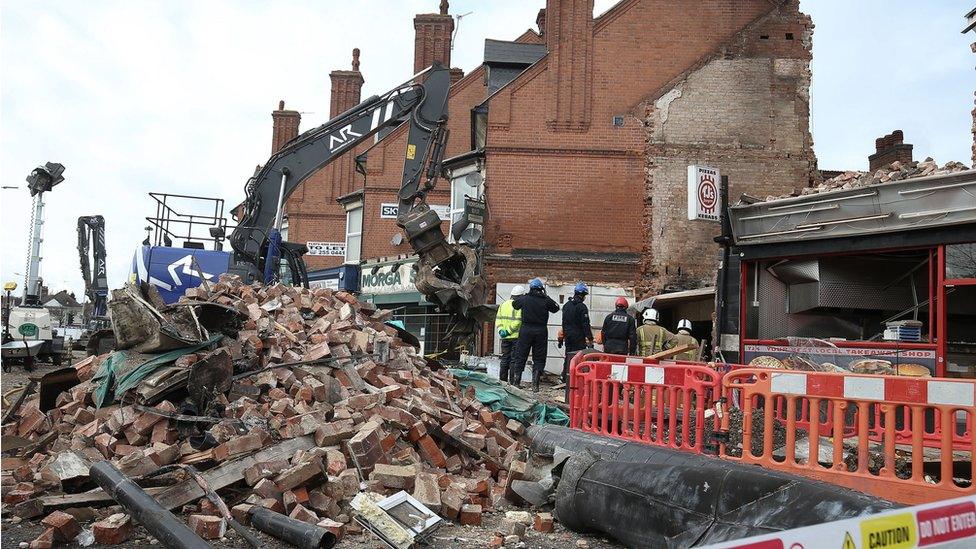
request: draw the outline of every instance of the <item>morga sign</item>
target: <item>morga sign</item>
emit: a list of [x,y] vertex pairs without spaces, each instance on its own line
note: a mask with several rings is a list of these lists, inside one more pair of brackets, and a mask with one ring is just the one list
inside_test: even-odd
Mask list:
[[369,266],[363,266],[361,274],[361,294],[391,294],[411,292],[416,292],[414,264],[415,260],[405,263],[385,265],[378,268],[375,273]]

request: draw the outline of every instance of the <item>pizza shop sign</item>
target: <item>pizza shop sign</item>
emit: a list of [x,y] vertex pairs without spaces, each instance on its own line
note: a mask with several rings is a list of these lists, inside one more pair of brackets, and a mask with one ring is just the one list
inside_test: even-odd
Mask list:
[[720,214],[722,207],[719,189],[721,175],[718,169],[704,166],[690,165],[688,169],[688,220],[720,221]]
[[364,294],[391,294],[411,292],[416,292],[415,278],[416,274],[413,268],[415,261],[381,266],[377,268],[363,265],[361,275],[361,286],[360,291]]

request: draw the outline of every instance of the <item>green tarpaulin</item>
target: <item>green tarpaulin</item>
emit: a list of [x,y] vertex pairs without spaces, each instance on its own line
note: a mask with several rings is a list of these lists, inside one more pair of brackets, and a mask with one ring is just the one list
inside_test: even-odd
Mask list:
[[475,390],[475,397],[482,403],[487,405],[494,411],[502,411],[506,417],[525,423],[568,425],[570,419],[565,412],[556,406],[547,405],[534,399],[528,393],[490,377],[485,373],[459,369],[450,369],[450,371],[459,382],[463,390],[472,385]]
[[115,351],[102,363],[100,368],[92,379],[95,388],[93,396],[97,408],[112,404],[116,395],[121,395],[136,386],[145,378],[161,367],[173,362],[181,356],[201,350],[219,341],[224,336],[216,336],[209,341],[196,345],[173,350],[158,354],[143,354],[131,350]]

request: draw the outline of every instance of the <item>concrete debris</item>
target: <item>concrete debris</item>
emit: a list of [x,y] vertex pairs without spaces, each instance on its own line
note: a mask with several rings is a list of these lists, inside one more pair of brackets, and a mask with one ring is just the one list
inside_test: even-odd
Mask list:
[[967,166],[959,162],[949,161],[941,167],[929,156],[923,161],[914,161],[907,163],[895,161],[872,172],[854,171],[846,171],[813,187],[807,187],[792,195],[770,196],[764,197],[767,201],[839,190],[846,190],[908,179],[954,173],[969,170]]
[[[95,408],[92,382],[110,355],[86,359],[76,365],[81,383],[59,394],[54,408],[42,413],[37,394],[28,398],[2,432],[30,441],[14,467],[3,470],[3,503],[22,506],[25,517],[43,516],[62,495],[91,487],[88,465],[107,460],[130,479],[144,478],[170,486],[151,492],[163,508],[187,511],[191,529],[206,540],[225,536],[227,521],[214,511],[196,483],[174,465],[193,465],[217,492],[233,484],[236,504],[229,513],[243,524],[259,506],[327,530],[338,538],[363,530],[351,522],[351,500],[364,489],[384,498],[404,489],[439,515],[466,524],[480,524],[482,513],[498,507],[513,480],[521,478],[526,456],[522,423],[508,420],[462,391],[450,372],[431,368],[414,347],[397,338],[397,330],[383,322],[389,315],[343,291],[243,284],[236,276],[222,275],[216,284],[190,290],[178,304],[158,310],[162,324],[181,334],[190,331],[169,310],[190,310],[198,303],[216,304],[240,313],[235,321],[200,327],[211,346],[162,365],[128,393],[116,395],[114,405]],[[132,518],[118,512],[91,525],[98,544],[123,544],[132,534]],[[167,367],[196,382],[191,389],[177,383],[158,402],[133,401],[146,384],[166,384],[157,374]],[[59,524],[52,534],[55,542],[71,533],[70,523]],[[89,498],[85,505],[112,505],[111,498]],[[144,331],[147,341],[159,339]],[[373,355],[381,347],[383,360]]]

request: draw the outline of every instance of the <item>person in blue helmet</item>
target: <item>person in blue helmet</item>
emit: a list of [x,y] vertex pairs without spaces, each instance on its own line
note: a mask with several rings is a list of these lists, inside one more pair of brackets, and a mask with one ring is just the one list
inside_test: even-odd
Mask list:
[[585,302],[588,292],[588,287],[582,281],[574,287],[574,295],[562,307],[562,341],[565,345],[566,350],[562,374],[562,383],[568,382],[569,364],[576,353],[592,345],[593,335],[587,306]]
[[545,367],[548,341],[548,315],[559,311],[559,305],[547,295],[543,281],[537,277],[530,281],[528,294],[516,297],[513,304],[514,309],[522,311],[522,322],[515,351],[515,361],[510,372],[511,378],[509,383],[519,386],[530,351],[533,358],[533,390],[538,393],[540,377]]

